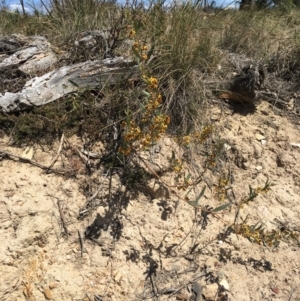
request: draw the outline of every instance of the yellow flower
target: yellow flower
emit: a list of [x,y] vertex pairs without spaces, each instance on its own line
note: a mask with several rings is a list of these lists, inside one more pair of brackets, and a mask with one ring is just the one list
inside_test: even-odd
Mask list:
[[147,55],[143,54],[142,57],[142,59],[146,61],[148,59]]
[[148,46],[144,45],[142,48],[142,50],[146,51],[148,48]]
[[131,30],[129,33],[129,37],[132,37],[136,35],[136,31],[135,30]]
[[158,94],[156,98],[159,103],[161,103],[162,102],[162,98],[161,94]]
[[189,136],[184,136],[182,139],[184,144],[188,145],[188,143],[189,145],[191,141],[191,137]]
[[179,172],[180,172],[182,168],[180,167],[182,166],[175,166],[174,169],[174,171],[178,173]]
[[157,79],[154,77],[150,77],[149,80],[151,84],[157,84]]
[[158,81],[155,77],[151,77],[147,80],[149,80],[149,84],[151,88],[156,89],[157,89],[158,85]]

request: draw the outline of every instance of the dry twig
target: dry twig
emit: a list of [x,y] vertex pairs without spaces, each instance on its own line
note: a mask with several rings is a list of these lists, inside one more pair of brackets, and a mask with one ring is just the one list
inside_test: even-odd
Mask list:
[[57,200],[57,203],[61,219],[63,227],[65,231],[65,233],[68,237],[70,233],[69,233],[66,222],[65,221],[64,215],[61,207],[61,201],[59,200]]
[[80,242],[81,252],[81,257],[83,257],[83,252],[86,251],[84,245],[84,241],[81,233],[79,229],[78,231],[79,241]]
[[[25,163],[29,163],[35,166],[48,171],[49,167],[43,165],[38,163],[36,161],[25,158],[0,150],[0,155],[2,160],[5,156],[6,157],[12,160],[16,160],[14,159],[16,158]],[[51,169],[50,168],[51,172],[63,175],[69,175],[71,174],[71,170],[61,169]]]
[[63,144],[64,140],[64,134],[63,132],[61,139],[60,145],[58,151],[56,155],[53,159],[51,163],[48,168],[46,173],[50,172],[49,171],[52,167],[58,158],[62,149]]

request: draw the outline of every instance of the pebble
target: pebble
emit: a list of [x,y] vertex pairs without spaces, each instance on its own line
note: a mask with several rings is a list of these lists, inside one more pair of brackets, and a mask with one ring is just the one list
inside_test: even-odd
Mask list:
[[48,288],[44,288],[43,294],[44,293],[46,299],[48,300],[52,300],[53,298],[53,296],[51,290]]
[[34,152],[33,147],[26,147],[26,149],[22,152],[21,157],[24,159],[32,160]]
[[279,291],[278,287],[272,287],[271,289],[276,295],[277,293],[278,295]]
[[261,109],[261,113],[267,116],[268,114],[269,116],[269,111],[265,109]]
[[265,138],[262,134],[258,133],[257,134],[256,132],[255,137],[258,141],[265,140]]
[[254,148],[254,157],[257,159],[261,158],[262,154],[263,147],[262,149],[261,145],[256,145],[255,143]]
[[258,171],[260,171],[264,168],[261,166],[257,166],[254,168]]
[[122,278],[122,274],[123,273],[119,272],[115,275],[115,278],[114,278],[117,283],[120,283],[120,281]]
[[223,286],[224,289],[228,291],[230,291],[230,287],[226,279],[222,279],[219,283],[219,285]]
[[217,294],[218,290],[219,287],[217,283],[213,283],[213,284],[206,285],[202,290],[202,294],[204,297],[206,301],[214,301]]
[[231,146],[228,144],[224,143],[224,147],[225,151],[227,151],[231,149]]
[[55,282],[51,283],[49,285],[50,290],[51,289],[53,289],[59,286],[59,283]]
[[300,148],[300,143],[290,143],[290,145],[296,147]]

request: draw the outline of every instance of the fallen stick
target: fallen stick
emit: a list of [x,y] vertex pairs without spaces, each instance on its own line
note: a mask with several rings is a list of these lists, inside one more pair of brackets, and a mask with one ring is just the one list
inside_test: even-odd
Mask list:
[[78,230],[79,242],[80,242],[81,252],[81,257],[83,257],[83,252],[85,251],[84,242],[82,235],[80,231],[81,230]]
[[64,215],[61,207],[61,201],[59,200],[57,200],[57,203],[61,219],[62,223],[65,233],[67,236],[68,237],[70,233],[69,233],[66,222],[65,221]]
[[[48,170],[48,167],[38,163],[38,162],[25,158],[19,156],[6,152],[0,150],[0,159],[3,159],[3,155],[9,158],[9,159],[14,160],[14,158],[16,158],[25,163],[29,163],[35,166],[45,170]],[[63,175],[66,175],[71,173],[71,170],[61,169],[50,169],[51,171],[52,172]]]
[[181,290],[187,286],[188,285],[193,283],[199,279],[200,278],[206,275],[206,274],[204,271],[202,274],[201,272],[198,276],[184,284],[185,285],[180,286],[179,288],[172,292],[168,298],[168,299],[175,295],[176,294]]
[[58,151],[56,155],[53,159],[51,163],[48,168],[46,173],[49,173],[49,171],[52,167],[58,158],[62,149],[63,144],[64,140],[64,134],[63,132],[61,139],[60,145]]
[[90,167],[91,164],[89,158],[86,157],[85,154],[84,154],[77,148],[74,149],[77,151],[77,152],[82,161],[84,162],[87,167]]

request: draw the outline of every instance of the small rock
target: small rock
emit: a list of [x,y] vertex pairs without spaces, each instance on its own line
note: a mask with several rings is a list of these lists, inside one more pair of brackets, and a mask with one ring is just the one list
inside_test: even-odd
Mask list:
[[223,279],[219,282],[219,286],[220,284],[225,290],[230,291],[230,287],[226,279],[225,278]]
[[264,140],[261,140],[261,144],[263,145],[266,144],[266,140],[262,139]]
[[277,293],[278,295],[279,291],[278,287],[272,287],[271,289],[276,295]]
[[56,282],[52,282],[54,283],[50,283],[49,286],[49,287],[51,290],[58,287],[60,285]]
[[261,171],[263,169],[262,166],[257,166],[254,168],[258,171]]
[[268,114],[269,116],[269,111],[265,109],[261,109],[261,113],[267,116]]
[[300,143],[290,143],[291,146],[300,148]]
[[44,288],[43,292],[44,294],[46,299],[48,300],[52,300],[53,298],[53,296],[51,290],[48,288]]
[[32,160],[34,152],[33,147],[26,147],[26,149],[22,152],[21,157],[24,159]]
[[120,281],[122,278],[122,273],[118,272],[115,276],[115,278],[114,278],[117,283],[120,283]]
[[248,162],[242,162],[242,167],[244,170],[248,170],[250,167],[250,163]]
[[265,140],[265,138],[262,134],[258,133],[257,134],[256,132],[255,137],[258,141]]
[[254,144],[254,155],[255,159],[257,159],[261,158],[262,154],[263,147],[262,149],[261,145]]
[[213,284],[206,285],[202,290],[202,294],[205,298],[205,300],[210,301],[214,301],[217,294],[218,290],[219,287],[217,283],[213,283]]
[[224,147],[225,151],[227,151],[231,149],[231,146],[228,144],[224,143]]

